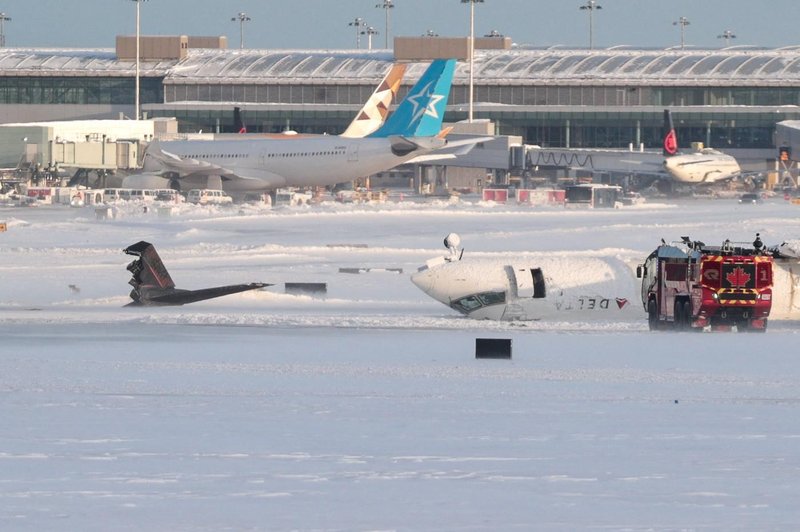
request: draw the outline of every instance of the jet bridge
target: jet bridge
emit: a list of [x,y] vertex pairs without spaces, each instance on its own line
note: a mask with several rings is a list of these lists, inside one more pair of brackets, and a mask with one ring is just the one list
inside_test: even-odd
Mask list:
[[549,148],[526,145],[525,150],[524,170],[530,172],[545,170],[579,170],[596,173],[609,173],[623,175],[636,175],[655,176],[664,174],[663,163],[663,157],[660,152],[640,150],[587,149]]

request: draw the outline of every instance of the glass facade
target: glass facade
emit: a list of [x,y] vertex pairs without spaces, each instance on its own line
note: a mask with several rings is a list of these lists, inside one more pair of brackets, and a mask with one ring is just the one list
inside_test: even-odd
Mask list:
[[[491,86],[475,85],[475,102],[523,106],[685,106],[723,105],[752,106],[777,106],[800,105],[800,87],[692,87],[551,85],[533,86],[496,84]],[[302,84],[258,85],[224,84],[169,84],[164,89],[164,102],[197,101],[232,101],[244,103],[322,104],[335,105],[361,105],[374,91],[373,85],[310,85]],[[459,105],[468,103],[468,88],[457,84],[451,92],[449,103]],[[401,87],[397,97],[401,98],[408,92],[408,87]]]
[[[248,133],[278,133],[289,130],[311,134],[338,134],[344,131],[355,115],[357,108],[350,110],[333,109],[327,110],[246,110],[242,114]],[[209,132],[234,133],[238,131],[234,124],[232,107],[220,110],[217,106],[204,109],[193,109],[179,105],[175,107],[164,110],[150,110],[147,114],[153,117],[175,117],[178,121],[181,133],[202,131]]]
[[318,104],[339,105],[360,105],[368,99],[375,89],[375,85],[313,85],[299,84],[295,85],[281,84],[169,84],[164,87],[165,102],[197,101],[210,102],[228,101],[244,103]]
[[[135,78],[121,77],[58,77],[52,76],[40,77],[0,76],[0,104],[24,105],[35,104],[76,104],[80,105],[99,104],[132,104],[135,99]],[[163,78],[141,77],[140,82],[140,102],[145,103],[163,103]]]
[[[479,104],[498,104],[515,107],[484,110],[478,105],[474,116],[499,122],[499,134],[522,136],[525,142],[545,147],[600,148],[621,148],[643,144],[649,148],[659,146],[662,138],[662,112],[642,111],[642,107],[755,106],[800,106],[800,87],[723,87],[573,86],[566,85],[532,86],[498,84],[490,86],[476,85],[475,102]],[[258,104],[308,104],[348,106],[353,110],[316,110],[312,111],[284,110],[250,112],[248,129],[258,132],[278,132],[289,129],[304,133],[340,133],[347,127],[357,109],[375,90],[371,85],[315,85],[169,84],[164,89],[166,102],[202,101],[209,102],[230,101]],[[753,113],[738,109],[726,111],[692,112],[684,116],[676,109],[678,136],[687,148],[690,142],[702,142],[707,146],[723,149],[736,148],[772,148],[776,121],[790,119],[800,119],[800,111],[786,108],[777,120],[775,112]],[[177,105],[175,111],[150,113],[156,116],[177,116],[183,131],[212,130],[233,131],[232,116],[217,110],[183,111]],[[468,88],[457,84],[451,91],[447,121],[465,120],[467,116]],[[400,87],[398,101],[408,92],[408,87]],[[541,109],[552,106],[552,111]]]
[[[495,110],[491,112],[476,111],[475,118],[490,118],[497,122],[499,134],[523,136],[526,143],[552,148],[562,147],[579,148],[627,148],[631,145],[638,147],[641,143],[647,148],[660,147],[663,136],[663,110],[630,111],[590,110],[575,108],[567,110],[553,110],[513,111]],[[672,111],[681,148],[688,148],[692,142],[702,142],[705,146],[721,149],[736,149],[773,148],[776,123],[783,120],[800,120],[800,109],[786,109],[778,113],[774,111],[754,112],[733,109],[722,111],[713,110],[701,111],[691,110],[683,111],[679,108]],[[448,120],[466,120],[466,112],[453,111],[448,114]]]

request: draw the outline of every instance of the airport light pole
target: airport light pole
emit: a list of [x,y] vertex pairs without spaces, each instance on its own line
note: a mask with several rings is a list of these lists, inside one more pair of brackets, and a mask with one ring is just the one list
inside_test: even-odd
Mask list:
[[474,112],[473,114],[474,104],[474,7],[476,3],[484,3],[484,0],[461,0],[461,3],[468,3],[470,6],[470,25],[469,48],[469,95],[468,118],[468,122],[473,122]]
[[685,17],[681,16],[678,21],[673,22],[673,26],[678,25],[680,26],[680,46],[683,50],[685,46],[685,27],[690,25],[690,21]]
[[364,19],[360,17],[356,17],[354,20],[348,23],[348,26],[355,27],[356,35],[356,39],[357,49],[360,49],[360,40],[361,28],[367,25]]
[[140,40],[140,3],[149,0],[130,0],[136,3],[136,40],[135,81],[135,120],[140,120]]
[[727,48],[730,44],[730,40],[738,37],[730,30],[726,30],[721,34],[716,37],[720,39],[725,39],[726,43],[725,45]]
[[602,9],[601,5],[597,4],[596,0],[587,0],[586,4],[579,7],[580,10],[584,10],[588,11],[589,15],[589,47],[591,51],[593,48],[593,15],[594,11]]
[[372,36],[375,35],[379,34],[379,33],[374,27],[370,26],[360,32],[361,35],[367,35],[368,43],[368,50],[372,50]]
[[245,22],[251,21],[251,18],[244,12],[239,12],[236,17],[231,18],[231,21],[238,21],[240,25],[240,49],[243,49],[244,45],[244,26]]
[[4,30],[4,23],[13,20],[5,13],[0,13],[0,48],[4,48],[6,43],[5,35]]
[[380,3],[375,5],[376,8],[383,8],[385,12],[385,49],[389,49],[389,21],[390,19],[389,14],[390,10],[395,7],[394,0],[384,0]]

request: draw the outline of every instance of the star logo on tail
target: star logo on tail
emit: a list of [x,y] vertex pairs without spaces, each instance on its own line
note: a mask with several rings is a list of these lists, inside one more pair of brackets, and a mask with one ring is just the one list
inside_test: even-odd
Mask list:
[[[426,115],[438,119],[439,115],[436,106],[445,96],[433,94],[432,81],[425,86],[420,92],[407,98],[408,101],[413,105],[412,118],[415,121]],[[427,100],[427,105],[422,104]]]

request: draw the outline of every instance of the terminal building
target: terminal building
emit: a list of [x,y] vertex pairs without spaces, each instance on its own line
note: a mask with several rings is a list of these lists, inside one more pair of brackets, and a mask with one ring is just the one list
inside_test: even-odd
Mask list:
[[[549,148],[657,148],[661,145],[663,108],[671,108],[682,148],[698,142],[734,155],[747,170],[773,169],[777,155],[776,123],[800,118],[800,47],[773,49],[738,47],[722,49],[636,49],[625,47],[592,50],[559,48],[535,49],[514,48],[507,37],[476,38],[474,81],[474,117],[494,121],[496,134],[520,137],[524,143]],[[177,117],[179,132],[233,132],[233,106],[241,106],[250,132],[341,133],[394,61],[416,62],[442,55],[460,58],[446,115],[449,123],[467,119],[469,71],[467,39],[430,37],[396,38],[394,50],[313,51],[309,50],[228,50],[224,37],[142,37],[140,100],[145,117]],[[116,50],[0,49],[0,123],[53,120],[130,118],[134,115],[135,59],[134,37],[118,37]],[[424,64],[411,64],[398,97],[402,97],[425,68]]]

